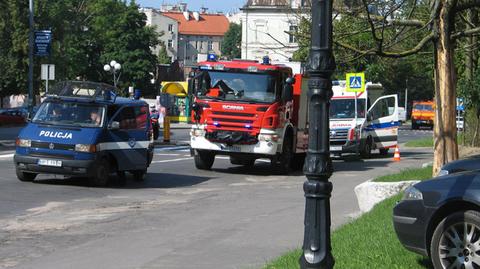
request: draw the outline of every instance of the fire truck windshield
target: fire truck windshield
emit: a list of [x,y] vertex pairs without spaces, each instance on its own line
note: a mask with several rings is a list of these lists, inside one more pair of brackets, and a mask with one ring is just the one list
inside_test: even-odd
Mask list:
[[[355,118],[355,99],[332,99],[330,104],[330,108],[329,115],[330,113],[330,118],[337,119],[351,118]],[[365,117],[365,99],[357,99],[357,118],[361,118]]]
[[271,103],[275,101],[276,97],[276,85],[277,77],[271,74],[259,73],[233,72],[211,71],[204,71],[203,81],[204,89],[203,95],[208,98],[209,97],[222,100],[231,101],[260,102]]

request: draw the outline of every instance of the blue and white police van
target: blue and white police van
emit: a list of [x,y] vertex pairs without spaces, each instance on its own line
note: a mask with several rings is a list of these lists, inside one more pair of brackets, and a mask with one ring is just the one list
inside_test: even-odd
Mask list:
[[115,93],[114,87],[103,83],[76,81],[69,81],[56,84],[54,95],[49,95],[43,102],[34,116],[20,133],[16,141],[16,152],[14,156],[17,178],[22,181],[33,181],[37,175],[41,173],[88,177],[91,185],[98,186],[103,186],[108,183],[110,174],[116,174],[120,181],[125,181],[125,172],[130,172],[136,180],[142,180],[145,175],[153,157],[153,138],[148,105],[145,101],[119,97]]

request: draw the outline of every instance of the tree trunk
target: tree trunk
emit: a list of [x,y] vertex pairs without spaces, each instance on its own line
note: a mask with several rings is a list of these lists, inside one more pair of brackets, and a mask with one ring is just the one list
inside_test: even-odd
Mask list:
[[445,163],[458,159],[458,147],[456,139],[457,134],[456,129],[456,81],[454,61],[454,45],[450,37],[454,23],[453,17],[454,12],[452,7],[456,5],[456,1],[441,1],[440,13],[435,22],[437,33],[437,38],[435,41],[435,61],[436,65],[435,76],[435,93],[436,111],[434,127],[434,149],[433,174],[437,175],[440,169]]

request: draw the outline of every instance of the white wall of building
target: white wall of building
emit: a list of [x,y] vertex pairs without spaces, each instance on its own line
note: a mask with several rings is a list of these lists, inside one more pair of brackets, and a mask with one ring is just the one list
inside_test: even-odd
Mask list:
[[287,32],[292,31],[291,27],[297,27],[299,23],[300,15],[292,10],[270,7],[252,7],[242,9],[242,14],[241,18],[242,26],[242,58],[247,59],[258,60],[267,55],[274,61],[289,61],[298,48],[298,44]]
[[[147,26],[154,26],[158,34],[162,34],[159,39],[164,43],[167,49],[167,53],[169,57],[171,57],[172,61],[178,59],[178,53],[177,48],[179,47],[178,40],[178,22],[173,19],[163,15],[154,9],[144,8],[140,10],[146,15],[147,19]],[[158,55],[161,46],[158,46],[153,49],[154,54]]]

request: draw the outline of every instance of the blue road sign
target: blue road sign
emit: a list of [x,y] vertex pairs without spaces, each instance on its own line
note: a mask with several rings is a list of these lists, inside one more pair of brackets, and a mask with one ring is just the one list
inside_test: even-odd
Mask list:
[[457,98],[456,102],[457,100],[457,103],[456,110],[460,111],[464,111],[465,110],[464,99],[465,98]]
[[38,30],[34,32],[34,52],[35,56],[49,56],[50,54],[51,48],[52,34],[51,30]]

